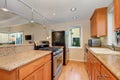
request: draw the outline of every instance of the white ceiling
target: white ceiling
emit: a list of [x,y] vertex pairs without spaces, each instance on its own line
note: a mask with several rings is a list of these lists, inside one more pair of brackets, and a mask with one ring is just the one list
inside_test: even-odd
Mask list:
[[[44,24],[54,24],[59,23],[70,22],[78,20],[83,20],[90,19],[91,16],[96,8],[105,7],[109,5],[109,4],[113,2],[113,0],[21,0],[23,1],[31,6],[35,9],[37,10],[37,12],[41,15],[39,15],[35,13],[34,14],[34,20],[39,23]],[[7,2],[8,6],[7,4],[8,9],[15,13],[20,15],[21,16],[30,20],[31,18],[31,9],[27,7],[18,0],[7,0]],[[3,7],[4,3],[4,0],[0,0],[0,7]],[[73,7],[78,9],[74,12],[71,12],[70,9],[73,8]],[[77,19],[73,19],[73,17],[74,17],[77,16]],[[54,12],[57,15],[53,15]],[[0,12],[0,16],[1,18],[1,14]],[[6,16],[5,19],[7,19]],[[2,19],[4,19],[3,17]]]
[[11,27],[24,24],[29,23],[29,21],[13,13],[5,12],[1,10],[0,11],[0,28],[3,27],[1,28],[6,27]]

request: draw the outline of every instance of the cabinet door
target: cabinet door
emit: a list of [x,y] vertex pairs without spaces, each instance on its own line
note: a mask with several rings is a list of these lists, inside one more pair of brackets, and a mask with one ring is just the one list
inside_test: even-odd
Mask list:
[[94,37],[106,36],[107,34],[107,8],[105,7],[106,8],[102,8],[96,9],[91,19],[91,36]]
[[120,29],[120,0],[114,0],[114,9],[115,13],[114,11],[115,15],[115,27],[116,31],[118,29]]
[[39,68],[37,71],[34,72],[35,78],[35,80],[43,80],[44,75],[43,77],[43,75],[44,67]]
[[102,80],[118,80],[103,66],[102,66],[101,69]]
[[100,36],[107,36],[107,8],[102,8],[98,10],[97,13],[97,34],[98,38]]
[[88,72],[89,80],[92,80],[92,65],[91,58],[91,54],[92,53],[88,52],[88,60],[87,64],[88,68],[87,67]]
[[92,68],[91,74],[92,72],[91,76],[92,80],[96,80],[94,79],[95,69],[95,64],[93,58],[92,61],[92,65],[91,63],[92,67],[91,70]]
[[97,59],[95,59],[95,63],[94,70],[94,80],[102,80],[101,71],[100,72],[101,64]]
[[12,71],[8,71],[0,69],[0,80],[18,80],[18,70],[16,69]]
[[28,76],[27,78],[23,79],[24,80],[43,80],[43,76],[44,78],[43,73],[44,68],[42,67],[40,68]]
[[96,19],[96,13],[94,13],[92,18],[91,19],[91,36],[97,36],[97,32]]
[[35,76],[36,75],[32,74],[30,75],[24,79],[22,80],[35,80]]
[[51,76],[52,72],[51,69],[52,71],[52,66],[51,68],[52,65],[50,60],[49,62],[44,65],[44,79],[42,80],[51,80],[52,78],[52,74]]

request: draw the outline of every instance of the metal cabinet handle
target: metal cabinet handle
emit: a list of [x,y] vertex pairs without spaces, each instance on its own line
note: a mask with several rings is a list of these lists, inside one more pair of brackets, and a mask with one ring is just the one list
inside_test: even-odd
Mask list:
[[108,78],[110,77],[106,74],[104,74],[104,78]]

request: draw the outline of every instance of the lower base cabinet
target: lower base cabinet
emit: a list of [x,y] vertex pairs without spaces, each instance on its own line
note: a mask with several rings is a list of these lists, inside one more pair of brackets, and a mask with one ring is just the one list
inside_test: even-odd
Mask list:
[[8,71],[0,70],[0,80],[52,80],[51,73],[52,75],[51,71],[52,70],[51,66],[52,68],[51,58],[51,54],[50,54],[48,55],[47,55],[37,60],[25,65],[20,67],[15,70],[11,71]]
[[89,78],[89,80],[119,80],[104,66],[91,52],[88,51],[87,58],[87,70]]
[[43,67],[39,69],[34,72],[24,79],[22,80],[44,80],[44,67]]
[[35,80],[35,76],[36,75],[32,74],[31,75],[27,77],[24,79],[22,80]]
[[101,75],[103,80],[118,80],[106,69],[103,65],[101,68]]
[[34,76],[35,74],[35,80],[44,80],[44,74],[45,76],[44,71],[44,67],[41,68],[36,71],[35,70]]
[[44,79],[42,80],[52,80],[52,75],[51,72],[52,74],[51,67],[52,69],[51,65],[51,61],[50,61],[44,65]]

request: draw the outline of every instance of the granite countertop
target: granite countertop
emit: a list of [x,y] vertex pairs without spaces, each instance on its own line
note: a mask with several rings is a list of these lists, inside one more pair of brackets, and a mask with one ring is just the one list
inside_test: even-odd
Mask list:
[[7,70],[7,71],[11,71],[19,67],[31,62],[42,57],[51,53],[51,51],[47,51],[37,50],[32,50],[28,51],[20,53],[13,54],[0,57],[0,69]]
[[[110,69],[108,70],[112,72],[110,73],[112,73],[120,80],[120,51],[118,54],[118,51],[116,55],[116,51],[111,51],[109,54],[109,50],[107,54],[106,54],[104,50],[103,53],[99,53],[99,52],[97,53],[93,50],[89,48],[91,47],[87,47],[90,52],[92,52],[94,56],[96,56],[97,59],[108,69]],[[101,47],[101,49],[102,49],[102,48]],[[104,47],[104,49],[105,49],[105,48]],[[106,47],[106,49],[107,49],[107,48]],[[101,52],[102,52],[102,51],[101,50]]]
[[23,46],[34,46],[34,44],[8,44],[4,45],[0,45],[0,48],[5,47],[10,47]]

